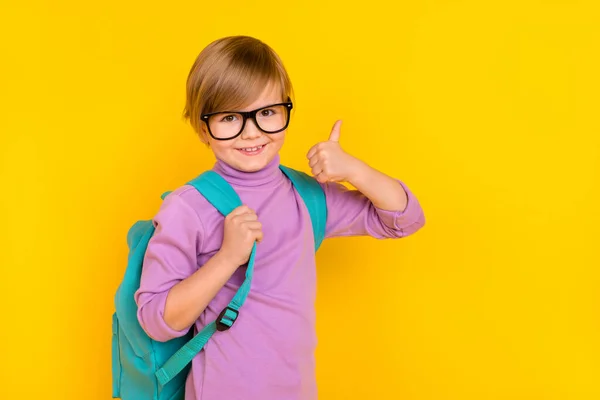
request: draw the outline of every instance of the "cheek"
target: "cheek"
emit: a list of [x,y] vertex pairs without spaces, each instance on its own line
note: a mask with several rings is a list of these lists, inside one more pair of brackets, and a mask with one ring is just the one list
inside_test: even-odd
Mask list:
[[221,141],[211,140],[210,143],[210,147],[213,152],[217,155],[224,154],[230,151],[233,147],[234,146],[226,141]]
[[276,134],[272,136],[272,143],[275,144],[275,147],[279,148],[283,145],[285,138],[285,130],[284,132]]

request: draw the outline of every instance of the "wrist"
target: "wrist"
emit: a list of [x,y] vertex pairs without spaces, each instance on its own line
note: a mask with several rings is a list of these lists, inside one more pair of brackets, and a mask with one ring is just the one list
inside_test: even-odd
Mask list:
[[240,266],[240,263],[235,260],[230,254],[230,253],[225,250],[221,249],[217,251],[213,257],[219,264],[226,268],[235,270],[236,269]]
[[368,179],[368,165],[359,159],[353,157],[349,165],[349,175],[347,181],[351,184],[356,187],[361,186],[362,182]]

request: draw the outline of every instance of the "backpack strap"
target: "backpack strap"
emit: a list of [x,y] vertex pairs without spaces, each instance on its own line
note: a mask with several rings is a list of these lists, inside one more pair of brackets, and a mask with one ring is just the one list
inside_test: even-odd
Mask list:
[[[238,317],[239,311],[246,299],[250,289],[253,273],[256,248],[256,243],[254,243],[249,259],[244,281],[229,304],[220,314],[217,319],[209,324],[176,352],[165,363],[156,373],[157,378],[163,386],[167,383],[187,366],[202,349],[215,332],[229,329]],[[234,190],[220,175],[213,171],[207,171],[188,183],[194,187],[222,214],[226,216],[236,208],[242,205],[240,198]]]
[[314,178],[303,172],[281,165],[280,164],[280,168],[290,180],[302,198],[309,212],[311,219],[315,241],[315,251],[318,250],[325,236],[326,223],[327,219],[327,211],[325,195],[323,190],[319,183]]

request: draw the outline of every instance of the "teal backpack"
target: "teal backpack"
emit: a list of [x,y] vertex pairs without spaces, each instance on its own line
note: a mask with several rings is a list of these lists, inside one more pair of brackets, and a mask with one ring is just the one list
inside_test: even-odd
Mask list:
[[[159,342],[152,339],[144,332],[137,319],[137,306],[134,300],[134,293],[139,287],[143,261],[147,245],[154,232],[152,219],[135,222],[127,234],[127,243],[129,250],[128,260],[124,277],[116,293],[115,300],[115,310],[112,322],[112,397],[127,400],[183,400],[186,380],[189,364],[216,331],[225,331],[233,325],[249,292],[253,273],[256,244],[254,244],[248,263],[244,281],[231,301],[214,322],[209,324],[194,337],[192,329],[184,336],[165,342]],[[316,180],[306,174],[284,166],[280,166],[303,200],[310,214],[315,241],[315,251],[319,248],[324,238],[327,213],[324,192]],[[226,181],[214,171],[207,171],[188,183],[197,189],[222,215],[226,216],[235,208],[242,205],[240,198]],[[164,199],[168,192],[161,197]]]

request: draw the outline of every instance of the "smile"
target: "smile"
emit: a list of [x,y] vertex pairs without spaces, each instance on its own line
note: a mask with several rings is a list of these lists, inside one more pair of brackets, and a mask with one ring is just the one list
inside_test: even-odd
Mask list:
[[259,145],[259,146],[243,148],[238,148],[237,150],[246,155],[257,155],[261,153],[266,146],[267,145]]

